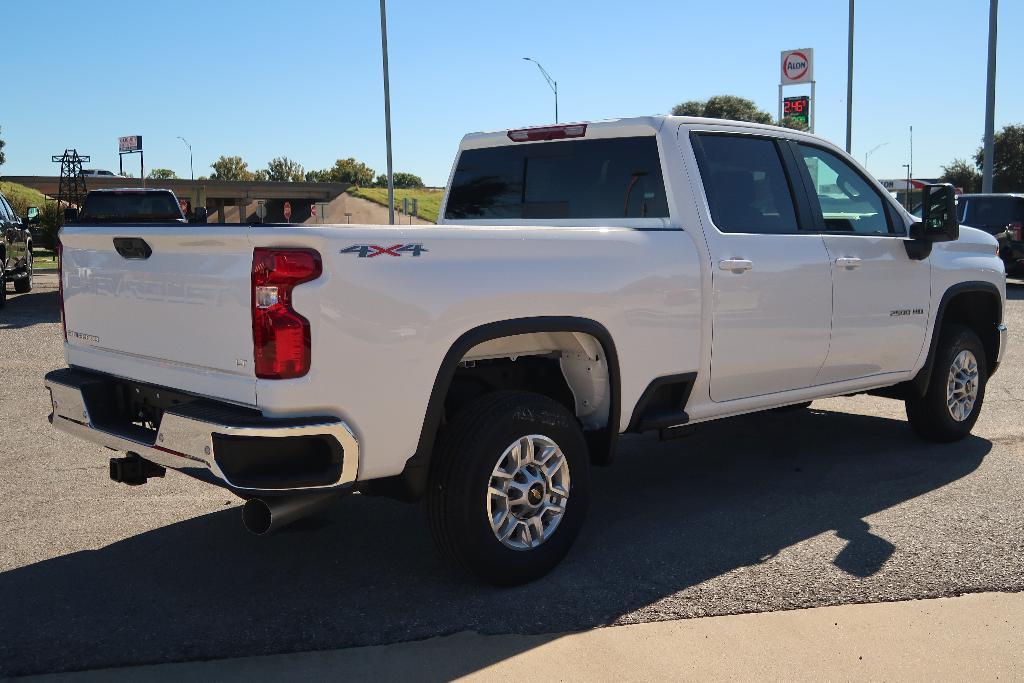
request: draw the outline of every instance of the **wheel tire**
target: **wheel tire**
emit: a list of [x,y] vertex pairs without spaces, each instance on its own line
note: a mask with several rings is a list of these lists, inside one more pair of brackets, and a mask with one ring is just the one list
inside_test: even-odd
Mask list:
[[[544,396],[532,393],[507,391],[485,395],[461,411],[445,429],[432,458],[430,476],[424,507],[434,542],[441,553],[470,572],[495,585],[510,586],[529,582],[546,574],[560,562],[569,551],[583,523],[589,504],[589,462],[586,442],[575,416],[560,404]],[[489,492],[494,473],[516,441],[536,434],[554,442],[564,455],[568,470],[568,496],[562,504],[564,511],[548,537],[530,549],[513,549],[500,540],[492,527],[488,509],[495,499]],[[516,524],[511,512],[510,497],[506,497],[507,514],[502,518]],[[553,493],[544,487],[544,500]]]
[[16,293],[27,293],[31,291],[33,286],[33,268],[31,254],[28,258],[26,266],[26,277],[14,281],[14,288]]
[[[966,437],[971,431],[978,417],[983,403],[988,376],[984,347],[977,335],[969,328],[959,325],[949,325],[941,331],[927,392],[923,397],[914,397],[906,400],[906,412],[911,427],[922,438],[936,442],[952,442]],[[954,417],[948,403],[950,396],[950,384],[955,362],[964,351],[974,355],[976,367],[976,397],[965,418],[959,420]]]

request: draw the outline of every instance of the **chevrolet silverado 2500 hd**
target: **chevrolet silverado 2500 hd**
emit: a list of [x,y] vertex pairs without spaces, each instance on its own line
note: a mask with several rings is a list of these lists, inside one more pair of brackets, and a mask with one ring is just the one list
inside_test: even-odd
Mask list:
[[566,555],[588,511],[588,467],[611,462],[621,433],[657,430],[667,437],[686,425],[851,393],[876,393],[905,401],[910,426],[925,439],[950,442],[970,433],[1007,340],[1002,321],[1006,281],[993,236],[957,224],[952,187],[927,187],[922,221],[913,219],[850,156],[824,140],[794,130],[716,120],[660,116],[466,135],[460,145],[437,226],[161,225],[71,225],[64,229],[61,279],[68,368],[47,375],[55,427],[129,455],[111,460],[111,478],[136,485],[171,468],[214,482],[247,499],[242,518],[251,530],[268,531],[349,491],[423,500],[432,535],[441,551],[492,583],[513,584],[539,577]]

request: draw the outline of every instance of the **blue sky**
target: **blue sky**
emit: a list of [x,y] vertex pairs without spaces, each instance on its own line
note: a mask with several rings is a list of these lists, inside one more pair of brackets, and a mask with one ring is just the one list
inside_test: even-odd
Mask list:
[[[311,169],[329,166],[339,157],[355,156],[383,173],[385,163],[378,4],[375,0],[102,2],[4,0],[5,42],[0,43],[5,94],[0,99],[0,125],[7,144],[3,175],[56,173],[49,157],[71,146],[92,157],[91,167],[117,170],[116,136],[142,134],[148,168],[167,167],[188,178],[188,154],[178,135],[192,143],[196,175],[206,175],[217,155],[241,155],[253,170],[285,154]],[[680,101],[720,94],[745,95],[773,114],[776,110],[779,51],[790,48],[815,48],[817,91],[817,133],[842,144],[845,134],[846,0],[684,2],[655,0],[637,4],[600,0],[547,2],[435,1],[391,0],[388,5],[395,169],[419,173],[429,184],[444,184],[459,140],[465,132],[551,123],[553,96],[535,67],[520,57],[534,56],[558,79],[562,121],[664,113]],[[908,157],[908,126],[914,125],[914,175],[927,178],[953,158],[973,155],[983,133],[988,0],[859,1],[857,11],[853,152],[863,162],[865,151],[887,142],[870,157],[869,168],[878,177],[901,177]],[[1024,52],[1020,48],[1024,3],[1004,0],[1001,7],[996,126],[1024,122]],[[138,173],[137,157],[125,157],[126,168]],[[74,40],[74,48],[59,50],[60,39]]]

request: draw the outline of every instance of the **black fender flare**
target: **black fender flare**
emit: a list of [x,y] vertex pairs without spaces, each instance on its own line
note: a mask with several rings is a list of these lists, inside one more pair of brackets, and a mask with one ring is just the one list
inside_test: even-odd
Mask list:
[[443,415],[445,399],[459,363],[469,350],[483,342],[514,335],[545,332],[575,332],[591,335],[601,344],[608,364],[610,399],[608,424],[606,428],[587,433],[592,461],[598,464],[609,464],[613,459],[619,435],[621,404],[620,372],[617,351],[611,335],[603,325],[591,319],[567,316],[544,316],[504,320],[481,325],[462,334],[447,351],[439,367],[429,398],[416,451],[408,460],[401,476],[405,489],[403,497],[419,498],[426,489],[430,461]]
[[952,299],[961,294],[973,292],[979,292],[993,295],[999,303],[1000,320],[995,321],[995,325],[1001,323],[1002,308],[1002,302],[998,288],[992,283],[985,281],[965,281],[951,286],[943,293],[938,306],[932,331],[927,357],[924,365],[910,382],[912,389],[920,396],[924,396],[929,386],[940,332],[942,328],[944,316],[949,303]]

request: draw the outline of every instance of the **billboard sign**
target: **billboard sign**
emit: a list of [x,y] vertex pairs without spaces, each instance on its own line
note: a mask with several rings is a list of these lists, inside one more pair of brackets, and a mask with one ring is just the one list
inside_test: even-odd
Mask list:
[[800,121],[809,126],[810,100],[809,96],[803,95],[804,96],[788,97],[784,98],[783,115],[786,118],[790,118]]
[[132,136],[123,136],[118,138],[119,153],[125,153],[138,152],[142,151],[142,135],[134,135]]

